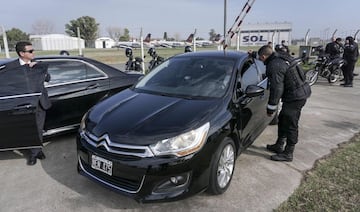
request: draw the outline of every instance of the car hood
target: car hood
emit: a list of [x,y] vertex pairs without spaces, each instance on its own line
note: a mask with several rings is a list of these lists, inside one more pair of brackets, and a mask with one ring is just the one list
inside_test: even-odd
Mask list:
[[86,122],[86,129],[94,135],[99,137],[105,134],[109,136],[112,142],[125,144],[148,145],[163,139],[172,137],[196,128],[211,120],[218,109],[222,101],[221,99],[209,99],[205,100],[193,99],[187,99],[143,93],[138,93],[128,89],[109,98],[93,107],[89,113]]

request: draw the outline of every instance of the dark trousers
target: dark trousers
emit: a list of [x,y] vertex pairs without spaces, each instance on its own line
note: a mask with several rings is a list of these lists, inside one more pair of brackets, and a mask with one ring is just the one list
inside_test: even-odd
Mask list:
[[302,108],[305,104],[306,103],[306,99],[297,101],[289,102],[283,102],[282,108],[278,117],[279,122],[278,123],[278,137],[281,138],[286,138],[287,145],[291,146],[295,146],[295,145],[298,141],[298,124],[300,117]]
[[[38,130],[39,137],[42,142],[43,140],[43,129],[45,121],[46,113],[46,111],[42,109],[40,105],[39,105],[36,112],[36,118]],[[39,152],[41,152],[42,148],[33,148],[29,150],[29,154],[32,156],[34,156],[38,155]]]
[[356,61],[346,61],[346,63],[343,67],[344,83],[347,84],[352,84],[353,82],[353,74],[355,66]]

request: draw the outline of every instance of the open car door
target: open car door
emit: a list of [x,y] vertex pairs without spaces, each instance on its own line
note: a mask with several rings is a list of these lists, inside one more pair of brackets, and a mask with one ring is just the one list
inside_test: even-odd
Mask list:
[[36,112],[39,102],[39,98],[41,94],[36,81],[36,78],[31,82],[27,76],[29,75],[29,67],[23,66],[19,66],[18,68],[10,69],[4,69],[0,70],[0,151],[18,149],[24,149],[28,148],[41,147],[42,143],[38,131],[36,121]]

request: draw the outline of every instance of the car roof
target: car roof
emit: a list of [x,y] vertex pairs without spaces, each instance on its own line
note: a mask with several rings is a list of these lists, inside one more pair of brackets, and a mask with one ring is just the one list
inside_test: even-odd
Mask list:
[[85,57],[79,56],[74,56],[58,55],[48,55],[44,56],[39,56],[35,57],[35,60],[52,59],[70,59],[83,60],[88,61],[93,60],[93,59]]
[[244,57],[248,57],[248,53],[243,51],[237,51],[229,50],[223,51],[214,50],[210,51],[204,51],[192,52],[184,53],[179,55],[173,56],[177,58],[186,57],[198,57],[196,56],[203,57],[225,57],[237,60]]
[[7,63],[16,59],[17,58],[1,58],[0,61],[0,65],[3,65]]

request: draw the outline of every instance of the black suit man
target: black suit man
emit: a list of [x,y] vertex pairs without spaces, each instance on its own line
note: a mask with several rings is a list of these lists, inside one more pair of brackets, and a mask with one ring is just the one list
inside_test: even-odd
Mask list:
[[[44,81],[50,81],[50,76],[47,72],[47,67],[45,67],[32,61],[34,58],[34,50],[31,43],[25,41],[21,41],[16,44],[16,51],[19,57],[19,59],[6,64],[5,68],[10,69],[16,68],[24,65],[29,66],[28,70],[28,74],[26,75],[29,79],[35,83],[40,83],[36,85],[41,94],[39,101],[39,105],[36,112],[36,119],[39,137],[42,140],[43,129],[44,125],[46,112],[44,111],[51,107],[51,103],[48,97],[47,91],[44,85]],[[45,154],[43,153],[41,148],[31,148],[30,151],[29,158],[27,162],[28,165],[35,165],[38,158],[39,159],[45,159]],[[42,71],[42,74],[36,76],[41,76],[40,79],[31,79],[33,75],[30,73],[33,71]]]

